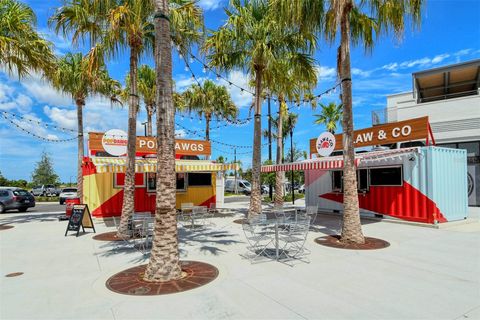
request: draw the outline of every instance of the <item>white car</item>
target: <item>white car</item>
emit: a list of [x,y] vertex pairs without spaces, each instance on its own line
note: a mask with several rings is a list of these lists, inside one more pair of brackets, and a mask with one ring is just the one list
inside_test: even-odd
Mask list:
[[305,185],[304,184],[302,185],[298,188],[298,192],[301,193],[305,193]]
[[60,204],[64,204],[65,202],[65,200],[70,199],[76,198],[78,197],[77,192],[77,188],[63,188],[59,196],[59,202]]

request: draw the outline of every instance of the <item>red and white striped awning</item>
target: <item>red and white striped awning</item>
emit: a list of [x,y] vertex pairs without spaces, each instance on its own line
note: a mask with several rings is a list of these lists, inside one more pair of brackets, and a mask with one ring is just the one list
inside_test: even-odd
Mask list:
[[[268,172],[285,171],[289,171],[293,170],[297,171],[312,170],[326,170],[339,169],[343,168],[343,157],[324,157],[326,158],[321,158],[296,162],[277,165],[266,165],[261,167],[261,172],[268,173]],[[355,165],[358,166],[361,158],[355,158]]]
[[[343,169],[343,156],[335,156],[333,157],[326,157],[306,160],[290,163],[275,165],[265,165],[261,167],[261,172],[268,173],[268,172],[287,171],[296,170],[294,171],[317,170],[328,170]],[[404,149],[399,149],[361,153],[355,155],[355,166],[359,166],[360,162],[370,163],[375,161],[376,162],[394,157],[404,156],[414,152],[418,152],[418,148],[402,148]]]

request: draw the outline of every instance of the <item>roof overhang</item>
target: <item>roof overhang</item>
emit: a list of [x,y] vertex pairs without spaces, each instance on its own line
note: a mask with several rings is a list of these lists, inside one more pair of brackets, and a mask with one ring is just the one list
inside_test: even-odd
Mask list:
[[412,73],[414,92],[418,103],[426,102],[464,96],[478,94],[478,89],[480,85],[480,59],[419,72]]

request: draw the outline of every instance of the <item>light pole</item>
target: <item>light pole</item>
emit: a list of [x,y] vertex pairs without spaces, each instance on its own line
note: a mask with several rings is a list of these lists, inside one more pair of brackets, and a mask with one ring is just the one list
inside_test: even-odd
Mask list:
[[[291,118],[289,118],[290,126],[290,133],[291,155],[290,160],[292,164],[294,162],[293,158],[294,160],[293,152],[294,154],[293,145],[293,126],[291,120]],[[295,204],[294,182],[294,172],[292,168],[291,173],[291,179],[292,197],[292,204]]]
[[[271,115],[270,94],[268,97],[268,133],[269,153],[269,159],[271,165],[272,157],[272,145],[271,126]],[[273,198],[273,194],[272,185],[273,184],[269,183],[269,196],[271,201]]]
[[144,122],[140,123],[144,126],[144,135],[147,136],[147,126],[148,122]]

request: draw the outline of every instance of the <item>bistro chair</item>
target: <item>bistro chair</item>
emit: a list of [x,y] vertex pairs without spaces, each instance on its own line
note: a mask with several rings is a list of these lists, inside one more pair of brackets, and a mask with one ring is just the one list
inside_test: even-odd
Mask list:
[[242,224],[243,230],[248,243],[247,249],[247,253],[241,254],[242,257],[249,259],[251,263],[259,262],[266,258],[273,258],[270,253],[268,246],[275,240],[271,233],[267,231],[262,223],[262,219],[258,219],[254,218],[256,219],[251,219],[247,222]]
[[311,252],[305,248],[305,244],[310,226],[310,218],[303,219],[299,216],[296,221],[289,224],[289,229],[284,229],[279,231],[279,238],[284,244],[282,250],[282,261],[286,261],[298,259],[303,261],[309,263],[309,262],[305,257]]
[[147,249],[150,248],[153,240],[153,234],[155,222],[155,218],[147,218],[142,221],[141,229],[139,229],[140,240],[139,243],[139,247],[143,254],[147,254]]

